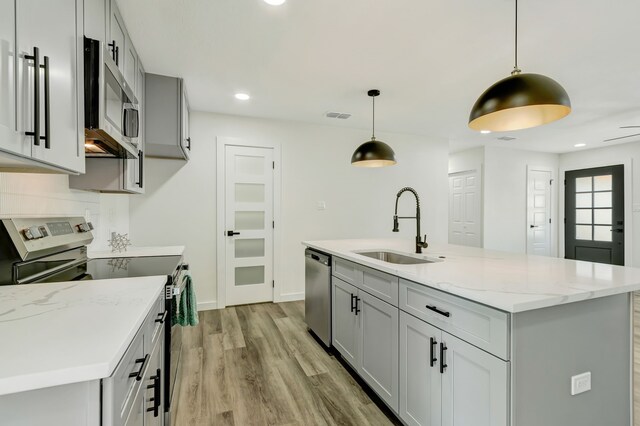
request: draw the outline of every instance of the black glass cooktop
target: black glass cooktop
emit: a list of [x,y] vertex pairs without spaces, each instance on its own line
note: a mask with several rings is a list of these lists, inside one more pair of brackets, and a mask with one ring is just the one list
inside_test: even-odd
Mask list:
[[57,282],[81,280],[92,280],[152,276],[173,275],[181,261],[181,256],[155,256],[153,257],[145,257],[89,259],[85,262],[79,264],[56,272],[43,278],[33,281],[38,283],[53,282]]

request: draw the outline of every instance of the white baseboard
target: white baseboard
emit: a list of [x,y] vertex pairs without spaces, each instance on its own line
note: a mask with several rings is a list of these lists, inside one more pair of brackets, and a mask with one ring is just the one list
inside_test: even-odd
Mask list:
[[300,292],[298,293],[292,293],[282,294],[273,301],[276,303],[294,301],[304,300],[305,294],[304,292]]
[[217,301],[209,301],[205,302],[198,302],[197,305],[197,310],[200,311],[214,310],[217,309]]

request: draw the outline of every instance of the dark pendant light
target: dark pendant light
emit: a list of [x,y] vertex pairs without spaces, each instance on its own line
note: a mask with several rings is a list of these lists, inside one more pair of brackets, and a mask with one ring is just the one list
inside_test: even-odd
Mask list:
[[352,166],[365,167],[379,167],[390,166],[396,164],[395,154],[391,147],[382,141],[376,140],[375,135],[375,97],[380,96],[380,91],[373,89],[368,91],[368,96],[372,97],[373,105],[373,128],[371,140],[366,142],[359,146],[353,154],[351,160]]
[[552,122],[567,116],[571,111],[571,103],[568,95],[564,88],[553,79],[540,74],[522,73],[517,64],[518,50],[518,0],[515,0],[515,66],[509,77],[499,81],[490,87],[478,98],[471,111],[469,119],[469,127],[474,130],[481,131],[508,131],[524,129],[538,126]]

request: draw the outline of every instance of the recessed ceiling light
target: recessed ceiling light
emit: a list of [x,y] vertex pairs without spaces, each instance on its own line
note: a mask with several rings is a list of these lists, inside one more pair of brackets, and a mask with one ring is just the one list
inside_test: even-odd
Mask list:
[[251,96],[245,93],[237,93],[236,95],[235,93],[235,98],[239,100],[249,100]]
[[483,134],[489,134],[492,132],[489,130],[480,130],[480,133]]
[[584,147],[587,145],[584,143],[577,143],[579,144],[575,144],[574,147],[578,148],[580,147]]
[[276,6],[281,5],[287,0],[263,0],[268,4]]

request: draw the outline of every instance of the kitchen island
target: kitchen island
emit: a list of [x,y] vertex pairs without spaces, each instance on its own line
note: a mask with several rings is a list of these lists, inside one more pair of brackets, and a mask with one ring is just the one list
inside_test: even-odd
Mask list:
[[[640,289],[640,269],[494,251],[450,245],[432,245],[421,255],[411,255],[416,245],[412,240],[360,240],[308,241],[304,245],[332,255],[332,344],[357,373],[406,424],[417,425],[530,426],[623,425],[631,425],[631,292]],[[383,251],[419,257],[430,263],[414,264],[395,264],[369,257],[365,253]]]
[[[133,406],[136,396],[134,383],[149,382],[121,378],[120,369],[127,377],[130,370],[141,371],[141,364],[133,361],[146,353],[151,355],[142,366],[152,365],[156,353],[159,367],[164,340],[161,325],[155,322],[159,311],[164,312],[164,290],[167,276],[156,276],[105,280],[0,286],[0,336],[3,342],[0,352],[0,410],[3,424],[19,425],[38,424],[93,425],[121,423],[114,417],[130,413],[124,408]],[[105,407],[111,397],[116,413],[111,418]],[[141,392],[141,399],[146,405],[148,390]],[[108,382],[101,387],[101,379],[111,378]]]

